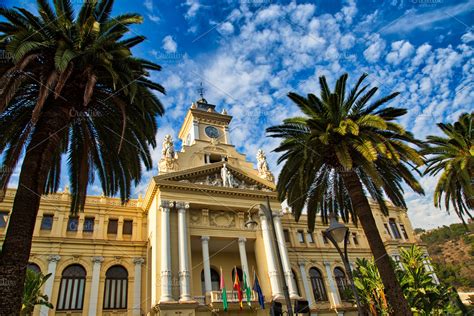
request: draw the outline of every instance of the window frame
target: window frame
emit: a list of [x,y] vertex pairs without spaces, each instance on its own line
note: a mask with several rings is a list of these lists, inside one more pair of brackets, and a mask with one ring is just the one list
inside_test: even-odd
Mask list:
[[[78,232],[79,228],[79,217],[77,216],[69,216],[68,219],[66,230],[68,232]],[[71,226],[74,221],[75,221],[76,224],[75,229],[72,229],[72,226]]]
[[[122,235],[126,235],[129,236],[133,235],[133,219],[128,219],[124,220],[122,228]],[[128,225],[129,222],[130,224],[130,232],[126,231],[126,224]]]
[[[0,221],[0,229],[5,228],[8,226],[9,219],[10,215],[10,211],[5,210],[1,210],[0,213],[1,220]],[[5,219],[4,220],[4,215],[7,218]]]
[[[95,226],[95,217],[89,216],[84,218],[83,231],[83,232],[88,233],[93,233]],[[92,222],[92,226],[90,230],[85,228],[87,228],[86,222],[87,222],[90,221]]]
[[[54,222],[54,214],[52,214],[46,213],[48,214],[43,214],[41,221],[40,228],[41,231],[52,231],[53,226]],[[51,219],[51,224],[49,228],[45,228],[45,218]]]
[[[128,310],[129,275],[129,274],[126,268],[122,265],[113,265],[107,269],[105,276],[104,285],[104,289],[103,310]],[[125,276],[118,277],[114,276],[106,276],[113,268],[118,268],[123,270],[125,272]],[[117,305],[117,301],[113,299],[113,305],[111,302],[113,296],[121,298],[118,307]],[[109,294],[107,299],[107,294]],[[125,285],[125,290],[124,287],[124,283]]]
[[[86,286],[87,271],[82,265],[78,264],[71,264],[66,267],[62,272],[61,276],[60,285],[58,293],[58,298],[56,308],[57,311],[76,311],[83,310],[84,306],[84,300],[85,296]],[[74,268],[80,268],[84,274],[83,276],[64,276],[65,272],[69,269],[73,269]],[[75,308],[71,308],[72,302],[72,298],[74,297],[74,293],[76,293],[76,297]],[[82,298],[80,298],[80,295],[77,295],[77,291],[83,292],[82,293]],[[68,308],[66,308],[66,300],[69,300]],[[72,284],[69,288],[69,282],[72,282]],[[81,290],[81,283],[82,285],[82,291]],[[79,304],[80,302],[80,306],[76,306]]]
[[339,297],[340,297],[342,301],[348,301],[349,299],[347,292],[349,288],[349,285],[345,271],[340,267],[335,267],[333,271],[337,289],[338,289]]
[[389,225],[391,232],[392,230],[393,238],[396,239],[402,239],[402,237],[398,228],[398,226],[396,220],[393,218],[389,218]]
[[[118,219],[116,218],[111,218],[108,220],[107,229],[107,234],[110,235],[117,235],[118,233]],[[115,223],[115,231],[111,231],[111,223]]]
[[[317,268],[312,266],[309,270],[310,281],[312,289],[313,298],[315,299],[315,302],[329,302],[326,288],[322,272]],[[315,271],[318,275],[313,275],[311,271]],[[317,298],[316,294],[320,294]]]
[[298,241],[300,244],[304,244],[306,242],[305,237],[305,235],[304,230],[297,230],[297,233]]

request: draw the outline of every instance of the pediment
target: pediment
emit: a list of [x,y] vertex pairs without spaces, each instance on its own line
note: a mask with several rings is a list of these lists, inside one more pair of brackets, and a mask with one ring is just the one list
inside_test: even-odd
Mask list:
[[[157,184],[163,183],[170,184],[170,182],[174,182],[177,184],[189,184],[193,186],[202,186],[229,189],[254,190],[271,192],[275,189],[273,183],[260,178],[256,175],[250,174],[225,162],[217,162],[198,167],[170,173],[154,177]],[[225,164],[231,178],[227,178],[225,184],[222,175],[222,169]]]

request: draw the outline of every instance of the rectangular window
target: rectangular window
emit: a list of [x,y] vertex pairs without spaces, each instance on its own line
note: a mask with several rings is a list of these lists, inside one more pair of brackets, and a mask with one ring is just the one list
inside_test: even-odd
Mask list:
[[304,243],[305,242],[304,231],[300,230],[299,229],[297,233],[298,237],[298,241],[301,243]]
[[307,234],[307,238],[309,243],[314,243],[314,238],[312,233],[308,232]]
[[358,245],[359,243],[357,235],[357,233],[352,233],[352,237],[354,245]]
[[86,217],[84,221],[83,231],[86,232],[93,232],[94,228],[94,222],[95,218],[93,217]]
[[78,217],[69,217],[68,221],[67,230],[68,231],[74,232],[78,230]]
[[40,229],[43,230],[52,230],[53,221],[54,217],[54,215],[50,214],[44,214],[42,219]]
[[322,234],[324,244],[328,244],[329,242],[329,241],[323,231]]
[[404,225],[402,224],[398,225],[400,226],[400,229],[404,237],[404,238],[408,240],[409,238],[406,230]]
[[283,231],[284,235],[284,238],[286,243],[290,243],[291,242],[290,239],[290,233],[288,229],[284,229]]
[[118,228],[118,219],[109,219],[107,231],[108,234],[117,234]]
[[401,236],[396,223],[395,219],[391,218],[389,220],[389,225],[393,234],[393,237],[396,239],[401,239]]
[[8,211],[0,211],[0,228],[3,228],[7,226],[8,219],[9,213]]
[[133,227],[133,220],[125,220],[123,224],[123,234],[126,235],[132,235]]

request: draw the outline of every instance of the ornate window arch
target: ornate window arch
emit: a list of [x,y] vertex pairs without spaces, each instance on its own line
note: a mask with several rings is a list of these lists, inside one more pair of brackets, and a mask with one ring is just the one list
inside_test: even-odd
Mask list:
[[108,269],[106,273],[104,295],[104,309],[127,309],[128,293],[128,273],[125,267],[118,265],[114,265]]
[[324,282],[321,271],[318,269],[314,267],[313,267],[309,269],[309,274],[312,287],[313,291],[313,295],[316,302],[327,301],[328,301],[327,293],[325,287]]
[[341,300],[348,300],[349,298],[347,294],[347,291],[349,287],[345,273],[343,269],[339,267],[334,268],[334,275],[338,290]]
[[78,264],[73,264],[68,266],[63,270],[60,285],[58,301],[57,306],[57,310],[82,310],[83,306],[86,278],[86,271],[82,265]]
[[40,273],[41,271],[41,269],[38,264],[31,262],[30,261],[27,265],[27,269],[29,269],[37,273]]

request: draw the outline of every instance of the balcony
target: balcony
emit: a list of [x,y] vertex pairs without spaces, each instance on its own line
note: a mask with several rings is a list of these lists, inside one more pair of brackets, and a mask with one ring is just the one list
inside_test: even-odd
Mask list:
[[[223,308],[222,301],[222,295],[221,291],[212,291],[206,295],[206,302],[214,309],[218,310]],[[227,299],[229,310],[236,310],[240,309],[240,303],[239,305],[238,295],[236,291],[226,291],[227,295]],[[258,308],[258,297],[255,292],[252,291],[251,300],[251,307]],[[243,302],[244,308],[249,305],[247,304],[245,292],[243,298]]]

